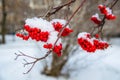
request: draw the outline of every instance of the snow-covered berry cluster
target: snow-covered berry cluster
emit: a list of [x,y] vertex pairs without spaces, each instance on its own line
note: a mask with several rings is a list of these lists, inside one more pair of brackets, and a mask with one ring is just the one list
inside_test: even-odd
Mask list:
[[91,17],[91,20],[96,24],[100,24],[101,22],[101,20],[98,13],[97,13]]
[[[15,33],[17,34],[15,35],[23,39],[24,40],[30,40],[28,39],[36,40],[34,41],[45,43],[41,46],[44,46],[42,47],[48,50],[50,50],[50,49],[59,56],[61,56],[62,52],[61,53],[62,49],[62,43],[61,38],[58,40],[56,44],[55,43],[58,38],[58,35],[63,26],[66,24],[66,21],[61,19],[54,19],[51,21],[50,22],[41,18],[34,18],[30,19],[26,19],[24,27],[24,31],[22,32]],[[67,26],[62,33],[61,36],[66,36],[70,34],[73,30],[70,29],[68,25]]]
[[[104,18],[108,20],[112,20],[116,19],[116,17],[112,12],[112,10],[108,7],[104,6],[106,5],[101,5],[101,3],[98,7],[99,11],[100,9],[101,14],[102,14],[106,17]],[[97,13],[91,17],[91,19],[94,23],[99,24],[100,24],[102,20],[99,18],[99,14]]]
[[78,38],[78,43],[81,47],[82,49],[88,52],[95,52],[97,50],[103,50],[107,48],[108,48],[109,44],[106,42],[98,39],[99,37],[98,33],[97,35],[96,33],[95,37],[92,38],[90,34],[91,33],[81,32],[83,33],[79,33]]
[[[66,23],[66,21],[57,19],[55,19],[50,22],[52,23],[55,30],[59,32],[60,32],[60,31],[64,26]],[[67,26],[63,31],[61,35],[62,36],[64,37],[67,36],[72,32],[74,31],[68,27],[70,26]],[[64,24],[61,24],[62,23]]]

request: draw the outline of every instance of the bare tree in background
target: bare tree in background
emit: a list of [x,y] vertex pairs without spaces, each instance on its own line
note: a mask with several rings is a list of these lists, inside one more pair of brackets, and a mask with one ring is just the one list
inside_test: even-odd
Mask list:
[[6,5],[5,0],[2,0],[2,23],[1,24],[2,30],[1,34],[2,32],[2,42],[4,45],[5,41],[5,37],[6,27],[5,29],[6,25],[6,18],[7,14],[6,11],[6,7],[5,9]]

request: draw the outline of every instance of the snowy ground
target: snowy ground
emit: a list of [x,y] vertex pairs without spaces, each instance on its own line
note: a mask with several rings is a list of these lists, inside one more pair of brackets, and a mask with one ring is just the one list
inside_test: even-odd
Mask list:
[[82,49],[78,49],[70,59],[64,68],[62,72],[64,73],[69,72],[70,74],[70,78],[62,78],[64,77],[56,78],[50,77],[40,74],[40,72],[43,68],[43,64],[44,60],[37,64],[29,74],[23,75],[23,71],[24,73],[27,69],[28,68],[24,68],[22,62],[23,64],[23,62],[22,58],[20,58],[16,61],[14,60],[15,56],[14,53],[20,51],[21,51],[30,55],[35,56],[41,56],[45,55],[40,53],[42,53],[42,49],[41,51],[40,48],[35,42],[27,41],[29,42],[23,41],[17,38],[16,40],[16,37],[14,42],[12,36],[7,36],[7,44],[3,45],[0,45],[0,80],[120,80],[120,40],[119,38],[115,39],[112,39],[111,43],[114,44],[108,49],[104,51],[97,51],[96,53],[92,54],[87,53],[83,51],[80,50]]

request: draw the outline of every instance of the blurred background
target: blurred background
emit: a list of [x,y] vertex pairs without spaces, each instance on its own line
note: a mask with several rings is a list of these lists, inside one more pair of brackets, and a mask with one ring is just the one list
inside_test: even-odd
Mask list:
[[[82,7],[76,15],[72,20],[69,25],[74,31],[74,32],[63,40],[64,45],[63,56],[59,58],[55,55],[51,55],[44,60],[43,60],[36,64],[32,71],[29,73],[25,75],[21,74],[26,71],[27,71],[30,66],[28,66],[24,68],[22,63],[24,63],[23,58],[21,58],[16,61],[13,59],[17,56],[15,56],[14,53],[19,53],[19,51],[21,51],[29,55],[37,57],[43,57],[45,53],[41,46],[40,48],[40,43],[37,43],[33,41],[24,41],[16,37],[15,34],[16,30],[20,29],[23,27],[25,19],[27,18],[31,18],[41,16],[43,16],[47,11],[50,7],[55,7],[64,4],[71,0],[0,0],[0,80],[53,80],[90,80],[88,79],[97,80],[120,80],[120,37],[120,5],[120,0],[116,4],[113,9],[113,13],[117,16],[116,20],[108,21],[106,21],[103,31],[103,32],[105,39],[112,45],[106,50],[101,51],[97,51],[94,53],[90,54],[82,50],[77,44],[76,39],[79,32],[91,32],[92,29],[95,25],[90,19],[92,15],[99,12],[97,8],[98,4],[108,4],[112,2],[114,0],[87,0],[83,7]],[[50,20],[56,18],[65,19],[67,20],[70,16],[80,4],[83,0],[76,0],[74,3],[69,6],[67,6],[62,9],[55,14],[51,16],[46,20]],[[28,59],[27,59],[29,61],[33,61]]]

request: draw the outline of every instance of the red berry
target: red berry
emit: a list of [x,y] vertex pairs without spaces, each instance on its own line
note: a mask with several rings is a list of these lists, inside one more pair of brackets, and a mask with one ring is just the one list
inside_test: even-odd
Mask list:
[[92,37],[90,36],[92,35],[88,34],[85,36],[90,39]]
[[23,40],[28,40],[29,38],[29,36],[25,36],[24,35]]
[[99,34],[95,34],[95,38],[99,38]]
[[18,38],[20,34],[18,33],[16,35]]
[[67,36],[72,32],[74,31],[69,28],[65,28],[62,33],[61,36]]
[[44,46],[43,47],[47,49],[51,49],[52,48],[52,44],[44,44]]
[[54,23],[56,22],[52,23],[55,30],[59,32],[62,28],[64,26],[60,23],[58,22]]
[[30,31],[30,26],[28,25],[24,25],[24,28],[26,31]]

